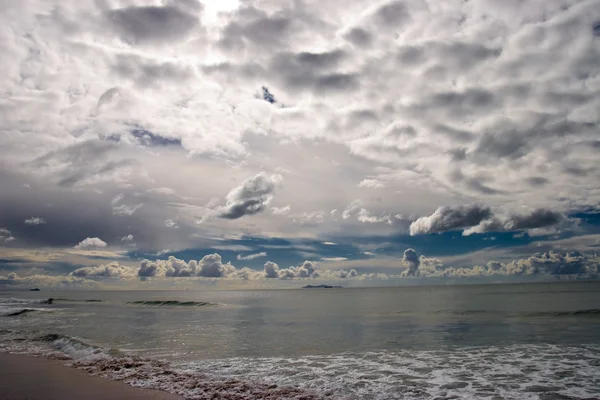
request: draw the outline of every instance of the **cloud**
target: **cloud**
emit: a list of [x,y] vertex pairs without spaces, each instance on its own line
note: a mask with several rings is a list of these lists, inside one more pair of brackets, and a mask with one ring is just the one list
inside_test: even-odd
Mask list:
[[134,45],[138,44],[165,43],[183,39],[195,28],[198,26],[198,18],[185,12],[174,6],[131,6],[123,8],[111,10],[106,13],[106,17],[117,31],[123,41]]
[[359,183],[358,187],[365,188],[384,188],[385,184],[382,182],[376,179],[364,179]]
[[420,264],[420,260],[417,255],[416,251],[410,248],[405,250],[403,255],[402,262],[409,268],[405,271],[407,275],[412,276],[416,276],[418,273],[418,269]]
[[344,261],[349,259],[346,257],[322,257],[321,260],[324,261],[331,261],[335,262],[338,261]]
[[251,260],[262,257],[266,257],[268,253],[264,252],[260,252],[258,253],[250,254],[243,256],[242,254],[238,254],[237,256],[237,260]]
[[24,223],[28,225],[36,225],[45,224],[46,222],[43,218],[39,217],[32,217],[25,220]]
[[164,224],[166,227],[175,229],[179,227],[177,223],[178,222],[173,219],[168,219],[164,221]]
[[125,205],[113,206],[113,215],[126,216],[130,216],[132,215],[145,204],[141,203],[136,205],[131,206]]
[[[209,248],[215,239],[232,234],[342,241],[339,236],[403,236],[410,221],[396,219],[396,214],[422,216],[411,228],[417,234],[449,230],[480,231],[526,231],[531,236],[550,232],[576,234],[596,229],[592,224],[573,229],[571,214],[598,209],[598,141],[597,44],[598,32],[597,1],[535,2],[458,2],[431,8],[418,2],[386,1],[366,7],[358,2],[259,2],[212,6],[191,0],[104,2],[33,0],[10,2],[0,17],[0,41],[3,45],[0,103],[4,135],[0,135],[3,163],[0,173],[0,226],[9,231],[0,241],[15,239],[29,249],[70,247],[88,235],[116,244],[131,231],[139,248],[154,254],[161,249]],[[489,205],[493,213],[474,222],[448,211],[438,221],[427,220],[438,206],[466,203]],[[232,189],[261,170],[280,173],[287,183],[271,190],[267,178],[261,180],[265,191]],[[545,210],[566,215],[561,221],[546,213],[526,221],[527,212],[515,210]],[[33,228],[22,221],[40,215],[50,223]],[[179,229],[167,229],[164,221],[173,221]],[[414,238],[417,249],[429,238]],[[360,203],[344,209],[359,197]]]
[[229,192],[226,197],[227,202],[220,214],[220,218],[233,219],[237,219],[247,215],[252,215],[261,212],[271,201],[277,186],[283,179],[281,175],[262,172],[255,176],[244,181],[240,185]]
[[132,234],[128,234],[130,235],[125,236],[124,235],[121,239],[122,242],[130,242],[134,240],[134,236]]
[[[469,235],[473,233],[498,232],[503,232],[527,230],[531,236],[545,228],[554,227],[561,224],[569,224],[568,219],[562,213],[545,209],[536,209],[527,214],[511,214],[504,216],[495,217],[482,221],[477,225],[470,228],[464,231],[462,235]],[[553,230],[546,229],[544,232],[553,232]]]
[[215,278],[227,276],[235,271],[235,267],[234,267],[229,263],[223,264],[221,256],[217,253],[204,256],[198,263],[200,270],[198,276]]
[[487,219],[492,216],[491,209],[480,205],[467,205],[469,206],[445,207],[439,207],[432,215],[419,218],[410,225],[410,235],[416,235],[434,233],[470,227],[478,224],[483,220]]
[[10,233],[12,232],[7,229],[3,228],[0,228],[0,241],[3,242],[8,243],[13,241],[17,239]]
[[103,248],[107,246],[107,243],[100,239],[96,237],[92,238],[88,237],[87,238],[78,243],[74,248],[77,249],[84,249]]
[[292,266],[284,269],[279,269],[279,275],[280,279],[310,278],[318,276],[318,272],[316,270],[316,263],[309,261],[305,261],[302,265],[296,267]]
[[97,277],[102,278],[122,278],[131,277],[135,276],[135,270],[133,267],[123,266],[116,262],[113,262],[108,264],[90,267],[85,267],[79,268],[73,271],[70,275],[74,277],[85,278],[93,278]]
[[266,278],[279,278],[279,268],[277,264],[273,262],[269,261],[267,261],[264,265],[264,271]]
[[271,210],[273,214],[278,215],[286,215],[290,213],[291,211],[291,207],[289,204],[284,207],[271,207]]

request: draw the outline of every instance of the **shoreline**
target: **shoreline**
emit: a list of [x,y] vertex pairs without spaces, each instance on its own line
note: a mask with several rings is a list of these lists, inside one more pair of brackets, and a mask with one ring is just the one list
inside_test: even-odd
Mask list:
[[65,365],[64,361],[47,359],[28,355],[0,352],[0,386],[3,390],[0,394],[0,400],[77,400],[81,399],[92,400],[124,400],[128,399],[165,400],[183,400],[183,398],[174,394],[158,390],[134,387],[122,382],[99,376],[92,375],[82,370]]

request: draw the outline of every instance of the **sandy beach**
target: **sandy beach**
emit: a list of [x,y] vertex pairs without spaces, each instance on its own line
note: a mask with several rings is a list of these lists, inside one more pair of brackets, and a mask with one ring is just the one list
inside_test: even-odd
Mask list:
[[61,361],[42,359],[28,356],[0,353],[0,400],[78,400],[82,399],[91,400],[113,400],[138,399],[161,400],[183,400],[178,396],[160,391],[135,388],[121,382],[113,381],[101,377],[91,376],[84,372],[64,365]]

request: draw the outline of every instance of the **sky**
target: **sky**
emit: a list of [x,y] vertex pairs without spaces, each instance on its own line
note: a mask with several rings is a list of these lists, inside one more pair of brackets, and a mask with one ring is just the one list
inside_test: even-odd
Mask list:
[[5,1],[0,7],[0,218],[0,286],[96,286],[108,283],[141,287],[145,285],[237,282],[271,286],[310,281],[343,281],[350,285],[477,279],[595,278],[598,274],[600,255],[600,1],[537,0],[333,1],[60,0]]

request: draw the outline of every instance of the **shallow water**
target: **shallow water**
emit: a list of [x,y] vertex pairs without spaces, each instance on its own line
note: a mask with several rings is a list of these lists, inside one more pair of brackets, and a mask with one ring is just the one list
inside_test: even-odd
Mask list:
[[[205,382],[242,382],[224,390],[240,391],[241,383],[263,390],[259,396],[267,397],[270,385],[297,389],[320,396],[354,399],[423,399],[456,395],[471,398],[537,398],[595,397],[600,391],[600,283],[592,282],[536,284],[415,287],[359,289],[319,289],[230,291],[0,292],[0,323],[2,346],[11,350],[56,356],[67,354],[90,371],[99,373],[98,360],[136,355],[141,365],[121,363],[111,376],[135,384],[170,389],[191,398],[201,398],[197,388],[186,388],[194,378]],[[172,380],[164,378],[159,383],[155,377],[164,373],[164,367],[176,372]],[[168,366],[149,367],[152,359],[166,360]],[[34,310],[17,316],[6,316],[21,309]],[[38,302],[49,297],[56,299],[50,305]],[[270,398],[287,398],[280,393]],[[289,398],[301,396],[290,392]]]

